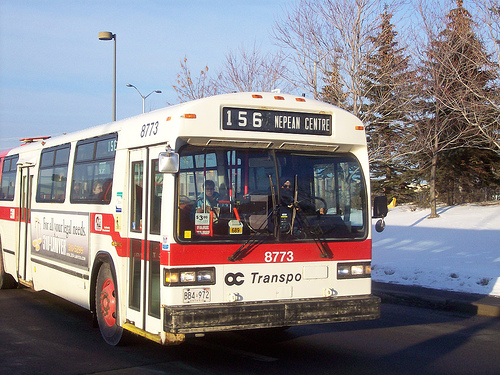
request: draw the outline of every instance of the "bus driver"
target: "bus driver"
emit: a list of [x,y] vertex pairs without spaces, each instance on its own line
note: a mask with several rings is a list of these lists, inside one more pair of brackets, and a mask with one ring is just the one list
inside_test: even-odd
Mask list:
[[[201,193],[198,197],[196,203],[196,212],[199,213],[206,212],[219,207],[219,193],[215,191],[215,185],[214,181],[210,180],[206,180],[205,185],[205,193]],[[206,208],[205,206],[206,203]]]

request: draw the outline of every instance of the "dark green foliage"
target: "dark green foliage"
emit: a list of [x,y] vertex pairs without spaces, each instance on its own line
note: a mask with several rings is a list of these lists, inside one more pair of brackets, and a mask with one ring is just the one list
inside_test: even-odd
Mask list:
[[408,140],[407,131],[409,120],[410,89],[413,77],[409,69],[409,58],[405,54],[405,48],[399,48],[395,26],[391,23],[392,15],[386,11],[381,16],[381,21],[378,34],[372,37],[373,51],[367,58],[362,80],[363,84],[364,98],[360,113],[366,127],[371,167],[372,188],[375,193],[379,193],[384,190],[392,197],[397,197],[400,201],[409,199],[410,190],[408,186],[410,182],[405,174],[405,166],[403,158],[397,157],[398,151]]
[[[489,145],[481,135],[481,126],[496,120],[491,103],[498,99],[494,82],[496,76],[489,58],[482,43],[474,32],[471,14],[463,7],[462,0],[457,0],[457,7],[449,12],[445,29],[430,44],[427,53],[428,58],[422,70],[422,77],[425,77],[425,94],[422,103],[426,103],[421,108],[423,120],[417,124],[422,129],[421,134],[428,134],[426,152],[419,155],[421,165],[429,165],[428,160],[431,159],[429,179],[431,184],[435,181],[436,197],[451,204],[477,199],[488,199],[488,194],[481,190],[498,184],[498,154],[487,150]],[[471,192],[480,192],[479,196]]]

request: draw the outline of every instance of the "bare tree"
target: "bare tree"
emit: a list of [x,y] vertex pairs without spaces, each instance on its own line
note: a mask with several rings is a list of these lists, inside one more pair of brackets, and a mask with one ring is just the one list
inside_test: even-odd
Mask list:
[[288,58],[293,68],[289,73],[287,78],[293,85],[313,94],[314,98],[318,99],[318,70],[320,70],[319,74],[326,75],[328,63],[324,60],[329,58],[333,50],[331,47],[325,44],[325,38],[326,26],[324,18],[318,13],[314,1],[308,0],[301,0],[298,4],[284,11],[283,15],[275,22],[274,37],[281,48],[292,50]]
[[187,56],[180,62],[181,70],[177,75],[176,85],[172,85],[178,96],[179,102],[184,102],[210,96],[217,94],[217,90],[208,74],[209,69],[208,66],[201,70],[198,77],[192,77],[191,71],[188,66],[188,61]]
[[[491,70],[491,64],[481,42],[474,33],[472,18],[469,12],[463,8],[462,0],[456,0],[456,7],[443,16],[433,13],[433,9],[427,9],[428,3],[420,2],[419,9],[428,41],[422,65],[421,76],[422,84],[421,118],[414,130],[412,147],[415,152],[427,154],[430,160],[430,175],[429,179],[431,211],[431,217],[438,217],[436,207],[436,176],[438,165],[438,157],[451,150],[461,148],[491,148],[492,144],[484,135],[484,130],[490,128],[491,124],[498,123],[495,113],[491,109],[491,103],[496,101],[496,94],[492,83],[496,80],[496,73]],[[435,25],[447,25],[440,31]]]
[[[474,0],[473,2],[477,10],[478,24],[480,28],[483,32],[480,34],[484,36],[484,41],[493,58],[496,69],[497,81],[500,79],[500,1],[496,0]],[[492,108],[496,113],[496,120],[490,123],[481,123],[474,119],[471,121],[472,125],[477,127],[482,136],[492,145],[495,150],[500,150],[500,102],[497,100],[493,100],[489,97],[484,99]]]
[[283,79],[286,70],[285,57],[282,52],[262,54],[261,50],[254,45],[251,50],[246,50],[242,45],[239,49],[237,53],[230,51],[226,54],[225,64],[222,70],[213,82],[214,87],[216,87],[218,92],[232,92],[271,91],[275,89],[280,89],[284,91],[290,91],[292,86]]
[[473,3],[477,11],[477,17],[480,22],[478,26],[483,30],[482,35],[484,35],[486,43],[487,41],[495,58],[497,66],[500,66],[500,0],[472,0]]
[[291,51],[290,61],[295,68],[289,78],[291,82],[313,94],[318,99],[318,87],[320,79],[330,76],[331,72],[338,69],[342,87],[346,92],[346,105],[355,115],[359,115],[364,96],[364,88],[361,77],[366,60],[373,50],[374,46],[370,39],[376,31],[380,24],[380,16],[384,10],[391,12],[396,8],[401,1],[392,0],[385,3],[375,0],[302,0],[296,6],[285,11],[281,19],[276,22],[274,36],[280,46]]
[[366,88],[363,84],[362,79],[364,69],[367,62],[367,57],[371,55],[375,47],[371,39],[376,33],[381,23],[380,16],[383,12],[383,3],[375,0],[328,0],[323,7],[319,9],[329,27],[334,32],[326,34],[325,44],[332,46],[340,66],[341,74],[344,79],[343,85],[347,90],[352,112],[359,117],[361,107],[364,100]]
[[254,45],[252,50],[248,51],[241,47],[238,52],[238,54],[232,51],[228,52],[225,57],[225,63],[221,71],[214,76],[210,76],[208,66],[201,70],[199,76],[193,77],[189,68],[187,57],[181,62],[181,70],[177,75],[177,85],[172,85],[178,96],[179,101],[183,102],[223,93],[251,91],[271,91],[274,89],[280,89],[284,91],[290,91],[293,86],[283,79],[286,68],[284,55],[279,52],[262,54],[258,48]]

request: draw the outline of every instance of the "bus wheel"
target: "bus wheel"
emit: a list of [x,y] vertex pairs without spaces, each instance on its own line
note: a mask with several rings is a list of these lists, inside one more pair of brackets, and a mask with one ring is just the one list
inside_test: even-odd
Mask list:
[[109,263],[104,262],[99,270],[97,278],[95,299],[96,305],[96,315],[101,334],[105,341],[109,344],[114,346],[120,344],[123,334],[123,328],[117,324],[118,313],[119,309],[116,296],[116,284]]

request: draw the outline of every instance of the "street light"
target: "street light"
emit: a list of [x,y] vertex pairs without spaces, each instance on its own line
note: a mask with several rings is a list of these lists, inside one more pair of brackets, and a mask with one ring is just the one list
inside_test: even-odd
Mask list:
[[143,113],[145,113],[145,99],[151,95],[151,94],[156,93],[162,93],[162,91],[158,90],[154,90],[147,95],[145,96],[143,96],[139,90],[134,85],[130,84],[126,84],[127,87],[131,87],[135,89],[139,94],[141,97],[143,101]]
[[116,34],[110,33],[112,32],[102,31],[104,32],[99,32],[99,40],[105,41],[114,40],[114,65],[113,72],[114,76],[113,85],[113,121],[116,121]]

